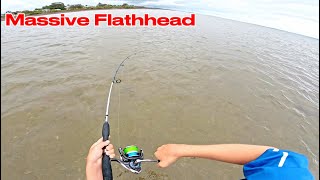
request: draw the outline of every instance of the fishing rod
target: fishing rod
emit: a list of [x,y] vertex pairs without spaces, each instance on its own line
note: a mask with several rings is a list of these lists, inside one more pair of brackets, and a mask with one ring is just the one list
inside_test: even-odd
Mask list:
[[[102,161],[102,165],[103,179],[106,180],[112,180],[113,178],[112,172],[111,161],[115,161],[121,164],[121,166],[130,171],[137,174],[141,172],[142,171],[141,164],[143,162],[159,162],[158,160],[146,159],[144,159],[144,157],[143,150],[134,145],[130,145],[132,146],[128,146],[123,149],[120,147],[118,150],[120,154],[120,159],[112,158],[111,160],[110,157],[104,153],[103,154]],[[105,141],[109,139],[110,131],[110,126],[108,121],[109,117],[109,111],[112,88],[115,83],[120,83],[121,81],[122,80],[116,78],[118,72],[121,67],[124,66],[125,61],[129,59],[130,57],[135,55],[141,52],[137,52],[133,54],[128,56],[120,63],[115,72],[110,86],[107,102],[106,112],[105,117],[105,121],[103,125],[102,131],[103,141]]]

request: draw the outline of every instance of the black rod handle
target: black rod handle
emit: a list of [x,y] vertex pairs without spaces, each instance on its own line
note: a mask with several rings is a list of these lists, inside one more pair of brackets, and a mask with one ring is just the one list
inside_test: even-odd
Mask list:
[[[103,179],[106,180],[113,180],[112,169],[111,164],[110,157],[104,153],[103,154],[102,161],[102,165]],[[110,129],[109,124],[108,122],[104,122],[102,132],[103,141],[105,141],[109,139]]]

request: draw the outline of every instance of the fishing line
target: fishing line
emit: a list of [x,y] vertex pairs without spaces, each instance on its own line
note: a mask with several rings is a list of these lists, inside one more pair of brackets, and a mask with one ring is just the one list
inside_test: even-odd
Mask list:
[[120,86],[122,85],[119,85],[118,92],[118,121],[117,122],[118,126],[118,130],[117,128],[118,132],[118,146],[119,148],[121,144],[120,141],[121,136],[120,135],[120,104],[121,102],[120,93],[121,95],[120,90]]
[[[143,150],[138,148],[137,146],[131,145],[132,146],[128,146],[123,149],[120,146],[119,151],[120,155],[120,159],[115,159],[117,158],[110,159],[110,157],[104,153],[102,159],[102,165],[103,179],[106,180],[112,180],[113,178],[111,163],[111,161],[115,161],[119,163],[125,168],[130,171],[134,173],[140,173],[142,169],[141,167],[141,163],[144,162],[158,162],[158,160],[146,159],[144,159]],[[112,80],[109,91],[105,116],[105,121],[103,125],[102,134],[104,142],[105,141],[109,139],[110,131],[110,126],[108,121],[109,119],[109,112],[110,102],[113,85],[116,84],[121,83],[121,79],[117,79],[117,75],[119,71],[119,70],[129,58],[139,53],[143,52],[145,51],[139,51],[126,57],[119,65],[116,70],[112,79]],[[118,107],[118,142],[120,145],[120,122],[119,124],[120,118],[120,88],[118,91],[119,102]]]
[[145,51],[138,51],[140,52],[136,52],[126,57],[118,66],[116,70],[112,79],[111,85],[110,86],[108,98],[107,103],[105,118],[105,122],[108,122],[109,110],[110,102],[111,94],[113,86],[113,84],[117,83],[121,83],[121,79],[117,79],[117,75],[119,71],[119,69],[123,66],[124,66],[125,61],[126,61],[131,57],[139,53],[143,52]]
[[[118,86],[119,87],[118,92],[118,127],[118,145],[120,148],[121,142],[120,130],[121,126],[120,110],[121,104],[121,85],[122,81],[121,78],[118,78],[118,75],[123,74],[124,78],[127,79],[127,83],[129,84],[131,83],[131,79],[127,77],[130,77],[128,71],[124,71],[124,67],[127,60],[128,60],[132,57],[140,53],[144,52],[146,51],[138,51],[126,57],[119,65],[116,70],[114,74],[113,80]],[[133,132],[130,133],[134,134]],[[135,123],[137,122],[132,122]]]

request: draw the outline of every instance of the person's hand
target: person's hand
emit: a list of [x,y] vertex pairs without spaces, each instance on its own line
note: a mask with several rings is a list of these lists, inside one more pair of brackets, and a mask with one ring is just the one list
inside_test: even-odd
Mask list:
[[105,154],[110,156],[110,158],[114,158],[115,157],[114,148],[112,144],[111,145],[109,140],[105,141],[101,138],[91,146],[87,157],[87,163],[99,165],[103,164],[102,163],[103,148],[106,147],[105,150]]
[[[105,141],[101,138],[91,146],[87,157],[86,171],[87,177],[88,180],[95,179],[102,179],[102,156],[104,152],[107,156],[108,154],[110,158],[114,158],[115,157],[114,148],[112,144],[111,145],[109,140]],[[105,150],[102,149],[106,146]]]
[[160,162],[158,164],[159,167],[167,167],[172,164],[179,159],[179,154],[178,156],[177,151],[180,145],[176,144],[165,144],[167,145],[163,145],[157,149],[157,150],[154,154],[159,161],[160,159]]

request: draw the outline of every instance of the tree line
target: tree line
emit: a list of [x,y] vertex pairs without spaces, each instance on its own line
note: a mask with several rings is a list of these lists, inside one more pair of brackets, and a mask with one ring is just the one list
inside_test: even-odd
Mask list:
[[68,4],[66,5],[62,2],[54,2],[56,3],[52,3],[49,5],[44,6],[41,8],[36,8],[33,10],[16,11],[16,12],[7,11],[6,13],[13,13],[15,14],[20,13],[24,13],[27,15],[31,15],[44,14],[50,12],[68,11],[81,10],[85,10],[104,9],[128,9],[145,8],[141,6],[128,5],[130,4],[125,3],[121,5],[115,5],[100,3],[100,2],[95,6],[91,6],[79,4],[71,4],[73,5]]

